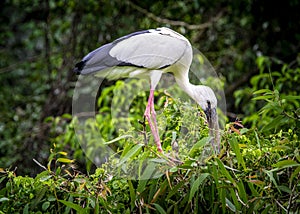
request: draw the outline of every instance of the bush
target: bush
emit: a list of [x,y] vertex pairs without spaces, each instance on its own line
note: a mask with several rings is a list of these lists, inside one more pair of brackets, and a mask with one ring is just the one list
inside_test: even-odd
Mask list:
[[[49,161],[55,162],[55,172],[50,166],[34,178],[16,176],[13,172],[2,170],[1,183],[6,182],[5,187],[0,190],[0,210],[5,213],[19,212],[28,213],[42,212],[53,213],[67,213],[75,211],[79,213],[134,213],[138,212],[147,213],[184,213],[188,212],[201,213],[205,212],[216,213],[228,213],[232,212],[253,213],[300,212],[298,195],[300,190],[298,182],[300,175],[299,141],[293,140],[290,133],[283,133],[265,139],[257,137],[261,134],[254,130],[241,129],[239,134],[230,131],[233,124],[228,124],[223,139],[223,149],[218,156],[209,156],[205,162],[199,162],[199,156],[191,157],[187,156],[182,164],[174,164],[170,171],[165,171],[164,175],[158,178],[145,180],[130,180],[114,177],[107,173],[107,166],[100,167],[92,174],[88,176],[81,173],[74,166],[71,160],[65,157],[66,153],[60,152],[55,154],[56,158]],[[290,139],[284,143],[280,140],[283,136]],[[132,151],[123,151],[123,158]],[[143,145],[147,155],[153,155]],[[136,155],[143,156],[143,152]],[[133,155],[128,158],[135,159]]]
[[[219,154],[207,153],[209,146],[208,132],[203,115],[197,106],[188,104],[158,91],[156,96],[159,100],[158,105],[163,109],[163,118],[165,130],[163,137],[165,156],[156,152],[147,128],[143,134],[137,134],[132,129],[117,133],[112,131],[100,123],[104,118],[111,121],[110,112],[104,113],[105,107],[103,101],[99,102],[99,109],[101,120],[87,121],[89,137],[99,131],[105,133],[111,133],[106,139],[113,150],[121,156],[118,160],[111,157],[109,164],[101,164],[96,170],[92,171],[92,163],[79,147],[75,137],[74,127],[78,121],[74,118],[68,125],[63,118],[51,118],[54,122],[53,131],[59,127],[64,127],[60,135],[53,135],[53,145],[47,166],[37,163],[45,170],[34,178],[17,176],[13,171],[1,169],[0,209],[2,213],[22,212],[27,213],[150,213],[269,213],[296,213],[300,211],[299,200],[300,159],[299,150],[299,103],[298,97],[291,92],[291,96],[280,94],[289,88],[277,88],[278,80],[273,80],[275,89],[253,87],[255,98],[246,105],[260,107],[259,112],[254,114],[260,116],[262,121],[251,119],[251,115],[245,118],[246,122],[251,122],[252,127],[244,128],[240,122],[228,123],[222,134],[222,148]],[[133,171],[141,176],[147,173],[154,173],[152,179],[131,180],[120,176]],[[281,115],[281,119],[275,122],[266,123],[271,117]],[[172,146],[175,138],[179,146],[177,155]],[[156,160],[160,165],[152,165],[145,160]],[[139,113],[130,115],[135,121]],[[150,144],[143,144],[145,135]],[[187,130],[186,135],[181,133],[184,126]],[[147,169],[136,167],[136,163],[140,166],[146,166]],[[140,129],[141,125],[137,123],[135,128]],[[284,117],[290,124],[282,122]],[[116,87],[121,87],[123,83],[118,83]],[[83,171],[78,165],[85,166]],[[87,168],[87,175],[82,172]],[[88,145],[94,146],[91,140]],[[110,97],[104,92],[106,99]],[[174,161],[177,157],[181,161]]]

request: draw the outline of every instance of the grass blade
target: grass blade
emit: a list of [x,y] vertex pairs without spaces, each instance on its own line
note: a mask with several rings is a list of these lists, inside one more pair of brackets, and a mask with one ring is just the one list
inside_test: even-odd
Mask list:
[[69,207],[75,210],[80,213],[86,213],[84,209],[85,208],[83,208],[80,206],[69,201],[61,200],[57,200],[62,203],[68,207]]
[[159,204],[153,203],[154,207],[155,206],[157,212],[158,210],[158,213],[163,214],[168,214],[166,212]]
[[204,173],[200,175],[195,181],[192,185],[189,197],[189,202],[191,201],[194,196],[196,192],[199,188],[199,187],[202,183],[209,175],[209,173]]
[[117,165],[118,168],[120,166],[124,163],[129,159],[137,155],[138,153],[144,145],[142,144],[138,144],[136,145],[127,152]]
[[242,165],[243,168],[246,169],[246,165],[243,158],[241,153],[240,150],[238,142],[235,136],[234,136],[230,139],[232,140],[229,140],[230,145],[236,155],[236,156],[238,162],[238,166]]

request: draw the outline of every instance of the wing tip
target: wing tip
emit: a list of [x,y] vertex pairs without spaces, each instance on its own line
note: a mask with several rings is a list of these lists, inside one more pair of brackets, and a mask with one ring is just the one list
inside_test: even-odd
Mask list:
[[86,60],[82,60],[84,61],[81,61],[76,64],[74,70],[73,68],[73,72],[77,75],[79,75],[83,72],[82,71],[86,64]]

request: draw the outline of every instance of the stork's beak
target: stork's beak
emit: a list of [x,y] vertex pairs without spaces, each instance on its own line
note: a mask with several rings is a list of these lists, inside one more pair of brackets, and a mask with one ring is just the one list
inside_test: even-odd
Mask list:
[[206,110],[204,110],[204,111],[206,115],[209,128],[209,135],[214,138],[211,141],[211,142],[216,154],[219,153],[220,149],[220,134],[219,129],[218,116],[216,110],[216,108],[211,108],[211,107],[209,104]]

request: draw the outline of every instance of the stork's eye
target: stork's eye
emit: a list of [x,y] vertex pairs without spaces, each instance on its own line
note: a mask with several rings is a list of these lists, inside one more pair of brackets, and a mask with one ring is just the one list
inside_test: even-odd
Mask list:
[[211,109],[211,103],[208,99],[207,101],[208,109]]

